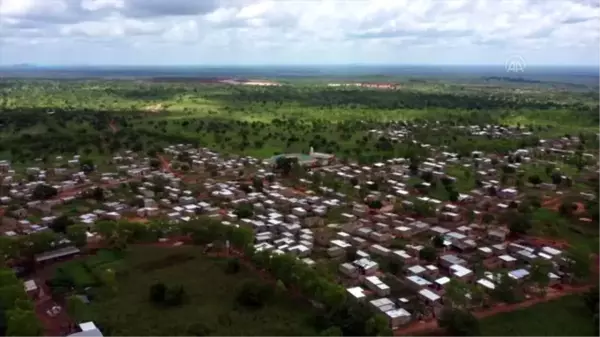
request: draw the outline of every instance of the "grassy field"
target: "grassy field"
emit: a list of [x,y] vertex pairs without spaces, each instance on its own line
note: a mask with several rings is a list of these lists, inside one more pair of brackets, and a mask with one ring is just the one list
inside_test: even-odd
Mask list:
[[112,251],[106,250],[101,250],[95,255],[85,260],[75,260],[63,263],[56,268],[55,279],[69,280],[77,290],[82,290],[88,287],[96,286],[101,284],[100,276],[103,271],[110,268],[116,271],[120,270],[119,266],[121,263],[121,257]]
[[557,215],[555,212],[545,209],[539,209],[533,213],[532,220],[533,227],[531,233],[537,235],[554,238],[567,241],[570,245],[588,250],[591,252],[597,252],[599,244],[598,231],[598,226],[591,223],[577,223],[573,220],[566,219]]
[[[250,310],[236,305],[235,298],[239,288],[245,281],[256,280],[257,276],[244,268],[236,275],[227,275],[224,270],[226,260],[202,256],[200,248],[190,247],[167,248],[147,247],[136,247],[131,249],[120,262],[126,274],[118,276],[117,289],[114,295],[103,295],[93,301],[82,310],[74,313],[78,320],[92,320],[100,325],[106,335],[195,335],[199,325],[214,335],[306,335],[315,334],[310,324],[312,310],[309,305],[289,298],[287,294],[276,293],[274,298],[261,309]],[[161,282],[168,286],[180,285],[184,287],[188,300],[181,306],[170,308],[155,307],[149,300],[149,287],[156,282]],[[96,256],[85,263],[97,267],[111,260]],[[187,256],[187,259],[174,259],[174,256]]]
[[484,319],[480,323],[483,336],[594,336],[594,329],[592,317],[584,305],[581,296],[576,295],[572,295],[553,301],[536,305],[522,310],[498,315]]

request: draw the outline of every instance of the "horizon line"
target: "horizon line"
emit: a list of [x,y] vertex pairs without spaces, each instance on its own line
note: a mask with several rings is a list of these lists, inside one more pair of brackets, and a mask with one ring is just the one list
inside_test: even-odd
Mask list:
[[[394,67],[505,67],[505,64],[436,64],[432,63],[428,64],[410,63],[319,63],[309,64],[279,63],[233,64],[39,64],[23,62],[24,63],[6,64],[0,64],[0,68],[11,67],[47,67],[58,68],[81,67],[128,67],[132,68],[149,67],[188,67],[205,68],[228,67],[351,67],[355,66],[362,67],[379,67],[383,66]],[[562,68],[600,68],[600,64],[526,64],[527,68],[549,67]]]

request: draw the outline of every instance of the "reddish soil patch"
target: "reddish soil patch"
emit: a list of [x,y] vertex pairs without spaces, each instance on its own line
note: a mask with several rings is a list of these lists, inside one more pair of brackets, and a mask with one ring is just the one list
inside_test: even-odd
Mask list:
[[[561,197],[553,197],[542,202],[542,206],[545,208],[558,212],[562,203],[562,201]],[[576,205],[576,209],[573,212],[573,214],[578,215],[580,215],[586,212],[586,209],[584,204],[580,202],[574,202],[574,205]]]
[[149,221],[148,219],[139,217],[128,217],[127,220],[131,222],[142,223],[148,223]]
[[565,249],[569,248],[570,246],[568,242],[564,240],[560,240],[555,238],[551,238],[536,236],[535,237],[529,236],[530,237],[525,237],[525,241],[526,240],[531,244],[538,247],[545,246],[550,246]]
[[161,155],[158,155],[159,160],[161,161],[162,169],[167,172],[171,173],[177,177],[181,178],[180,177],[180,174],[176,172],[173,170],[169,161]]
[[110,124],[109,122],[109,126],[114,134],[115,133],[119,130],[118,129],[116,123],[114,120],[111,120]]
[[380,210],[381,213],[389,213],[393,211],[394,210],[394,206],[392,205],[387,205],[383,207]]
[[[42,326],[45,336],[64,336],[76,332],[74,323],[68,315],[64,306],[55,301],[49,296],[50,292],[48,288],[42,280],[36,280],[36,282],[40,288],[40,298],[35,301],[35,312]],[[57,307],[60,307],[60,310],[51,315],[47,312]]]

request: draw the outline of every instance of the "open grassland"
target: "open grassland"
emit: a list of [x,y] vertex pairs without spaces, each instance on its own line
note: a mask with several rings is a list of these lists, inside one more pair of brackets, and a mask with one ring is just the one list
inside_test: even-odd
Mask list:
[[[164,248],[145,246],[131,248],[121,260],[114,294],[109,295],[103,292],[87,306],[78,306],[78,310],[74,314],[78,321],[92,320],[97,323],[106,335],[198,335],[208,333],[212,335],[264,335],[314,335],[310,322],[312,310],[309,304],[291,299],[286,293],[276,292],[273,298],[264,307],[257,309],[242,307],[234,300],[244,282],[257,280],[257,274],[243,268],[236,275],[228,275],[225,271],[228,260],[208,257],[201,253],[201,248],[193,247],[182,247]],[[158,282],[170,286],[175,285],[182,286],[186,293],[186,300],[183,305],[169,308],[160,307],[149,301],[149,287]],[[99,268],[115,265],[102,257],[92,257],[83,263]]]
[[580,295],[572,295],[552,301],[538,304],[528,308],[508,313],[504,313],[483,319],[480,323],[482,335],[491,336],[594,336],[594,323]]

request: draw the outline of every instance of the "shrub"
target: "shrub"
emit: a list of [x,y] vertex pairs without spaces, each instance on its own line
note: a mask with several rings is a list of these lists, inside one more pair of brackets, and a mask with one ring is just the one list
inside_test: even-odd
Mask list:
[[150,300],[154,303],[162,303],[165,301],[166,297],[167,287],[162,283],[156,283],[151,286],[149,292],[149,296]]
[[269,300],[272,293],[272,288],[267,285],[258,282],[250,281],[245,283],[237,294],[236,301],[243,306],[250,308],[260,308]]
[[236,258],[228,260],[225,271],[228,274],[235,274],[239,272],[241,267],[239,259]]
[[178,306],[182,304],[185,300],[185,296],[186,294],[184,288],[181,286],[168,287],[162,283],[156,283],[151,286],[149,291],[149,295],[151,302],[161,305],[170,306]]
[[184,289],[183,286],[178,286],[172,287],[168,289],[167,290],[165,299],[164,303],[168,306],[178,306],[184,303],[186,294]]

